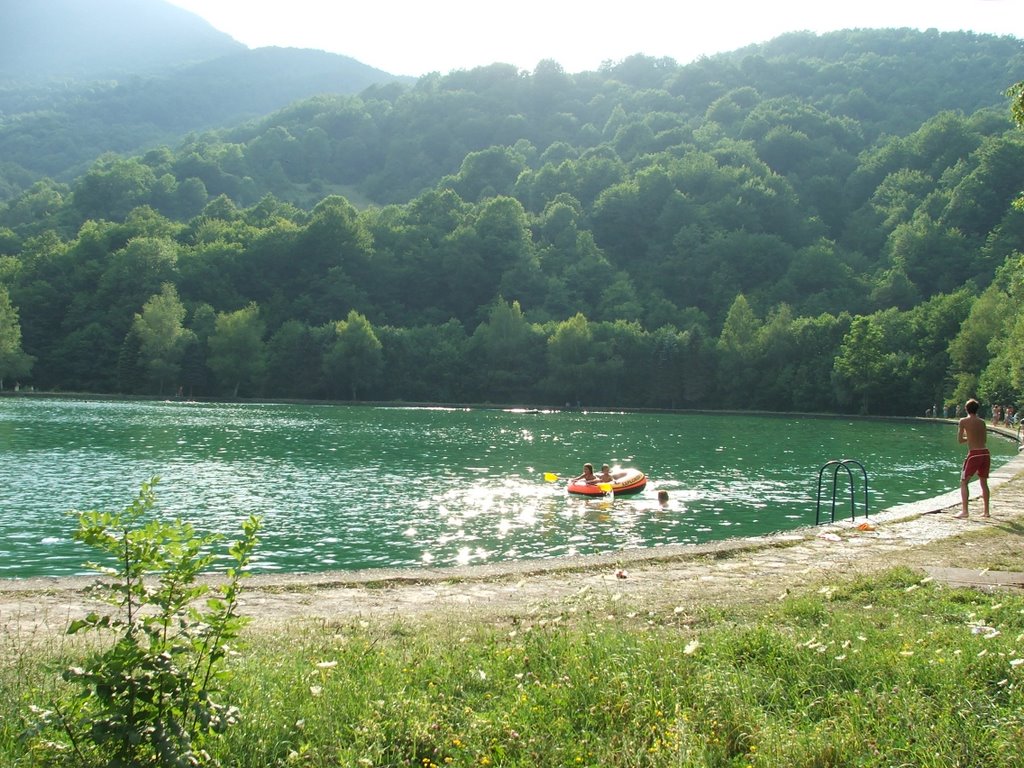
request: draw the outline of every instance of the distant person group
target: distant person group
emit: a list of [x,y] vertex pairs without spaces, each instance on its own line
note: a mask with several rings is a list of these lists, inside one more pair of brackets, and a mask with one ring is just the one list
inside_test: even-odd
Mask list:
[[[991,408],[991,414],[990,419],[993,426],[1017,427],[1021,420],[1021,414],[1015,406],[995,404]],[[935,405],[925,410],[924,415],[929,418],[953,418],[960,419],[967,414],[963,405],[956,405],[948,404],[944,406]]]
[[1013,405],[992,405],[991,422],[993,426],[1003,426],[1014,427],[1020,422],[1020,417]]

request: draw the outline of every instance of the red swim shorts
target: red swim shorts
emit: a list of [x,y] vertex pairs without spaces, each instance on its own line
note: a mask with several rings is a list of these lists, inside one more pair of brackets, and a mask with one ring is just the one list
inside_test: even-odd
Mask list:
[[962,481],[970,479],[975,474],[984,479],[988,479],[990,468],[990,452],[986,449],[979,449],[975,450],[970,450],[963,464],[961,476]]

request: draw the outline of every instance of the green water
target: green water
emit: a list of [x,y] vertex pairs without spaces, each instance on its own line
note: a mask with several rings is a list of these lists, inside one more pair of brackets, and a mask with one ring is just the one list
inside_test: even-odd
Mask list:
[[[502,411],[321,406],[88,401],[0,398],[0,577],[76,574],[88,555],[71,541],[71,509],[120,509],[134,496],[142,481],[159,474],[158,502],[161,515],[186,518],[201,529],[236,535],[242,518],[253,512],[265,520],[256,571],[305,571],[422,566],[453,566],[575,555],[764,534],[814,522],[819,469],[828,459],[853,458],[864,464],[869,477],[869,507],[873,511],[955,489],[963,450],[955,441],[955,426],[926,423],[716,415],[589,413],[510,413]],[[545,482],[544,472],[574,475],[585,461],[640,467],[651,479],[645,492],[635,497],[595,500],[567,496],[563,484]],[[992,440],[994,465],[1016,453],[1012,442]],[[667,510],[656,502],[659,488],[671,494]]]

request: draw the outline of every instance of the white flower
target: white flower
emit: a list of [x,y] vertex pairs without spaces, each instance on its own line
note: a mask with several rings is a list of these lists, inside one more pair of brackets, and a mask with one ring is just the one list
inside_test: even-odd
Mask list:
[[693,639],[685,646],[684,651],[684,655],[691,655],[696,652],[701,645],[698,639]]
[[979,623],[971,625],[971,633],[977,635],[982,635],[987,639],[991,639],[1000,635],[1000,631],[992,627]]

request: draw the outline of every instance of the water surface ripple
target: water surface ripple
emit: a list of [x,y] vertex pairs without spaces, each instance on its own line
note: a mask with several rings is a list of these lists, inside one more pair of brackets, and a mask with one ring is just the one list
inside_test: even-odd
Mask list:
[[[922,422],[723,415],[595,413],[513,413],[496,410],[429,409],[261,404],[219,404],[0,398],[0,578],[84,573],[82,563],[91,556],[72,541],[73,509],[123,509],[145,479],[158,475],[158,514],[186,519],[200,529],[235,536],[245,515],[260,514],[265,522],[254,570],[306,571],[435,565],[452,566],[576,555],[764,534],[814,522],[818,470],[828,459],[854,458],[867,468],[871,511],[932,496],[956,487],[962,454],[952,425]],[[593,500],[566,496],[563,483],[545,483],[544,472],[575,475],[584,461],[639,467],[652,478],[645,492],[635,497]],[[1012,442],[992,440],[995,465],[1015,454]],[[849,485],[841,474],[839,515],[849,515]],[[667,509],[658,505],[655,493],[663,488],[671,495]],[[826,512],[831,504],[831,473],[826,473]],[[856,504],[861,513],[864,495],[858,486]]]

